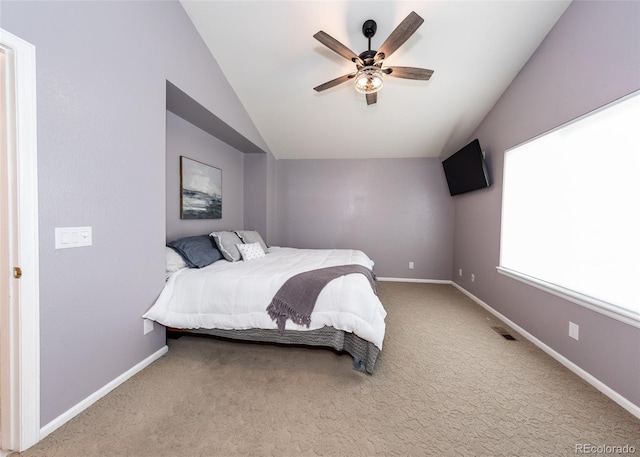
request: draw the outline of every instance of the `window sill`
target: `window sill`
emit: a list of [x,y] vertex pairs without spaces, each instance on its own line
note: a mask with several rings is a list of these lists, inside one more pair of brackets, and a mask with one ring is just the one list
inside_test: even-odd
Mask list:
[[498,266],[496,268],[499,273],[569,301],[634,327],[640,328],[640,314],[576,292],[538,279],[504,267]]

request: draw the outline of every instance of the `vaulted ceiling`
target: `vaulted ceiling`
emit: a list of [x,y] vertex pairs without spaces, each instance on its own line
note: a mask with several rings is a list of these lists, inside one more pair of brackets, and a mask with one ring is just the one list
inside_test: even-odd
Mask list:
[[[278,159],[426,157],[446,157],[463,146],[568,6],[570,1],[339,1],[196,1],[182,0],[182,4],[273,154]],[[364,95],[355,91],[353,82],[349,81],[319,93],[313,90],[315,86],[354,71],[355,65],[318,42],[312,35],[322,30],[358,54],[369,48],[361,27],[368,18],[377,21],[377,31],[371,42],[372,49],[377,49],[395,28],[413,10],[425,20],[422,26],[385,62],[385,66],[405,66],[431,69],[435,72],[428,82],[387,77],[374,105],[367,106]]]

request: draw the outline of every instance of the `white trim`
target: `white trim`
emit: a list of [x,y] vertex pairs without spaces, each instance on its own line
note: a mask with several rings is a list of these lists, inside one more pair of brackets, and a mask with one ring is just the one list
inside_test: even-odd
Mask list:
[[400,282],[423,283],[447,284],[451,284],[453,282],[449,280],[423,279],[405,278],[381,277],[376,277],[377,281]]
[[118,377],[71,408],[43,427],[40,431],[40,439],[43,439],[50,434],[99,400],[139,372],[164,355],[169,351],[166,345]]
[[608,303],[553,284],[521,273],[504,267],[498,266],[496,268],[499,273],[569,301],[634,327],[640,328],[640,315],[632,311],[624,309]]
[[640,406],[635,404],[574,363],[519,326],[503,315],[456,283],[452,281],[452,285],[514,330],[567,368],[597,389],[630,413],[640,419]]
[[1,331],[9,332],[11,358],[4,367],[2,388],[10,391],[11,405],[2,405],[3,412],[8,414],[9,427],[3,422],[3,431],[9,429],[9,436],[3,435],[3,448],[23,451],[39,441],[40,415],[40,345],[39,322],[39,258],[38,213],[37,150],[36,67],[36,51],[33,45],[0,28],[0,43],[7,52],[7,65],[12,71],[7,74],[7,86],[13,85],[15,99],[11,102],[15,112],[12,120],[16,133],[14,151],[9,151],[8,155],[15,157],[16,182],[17,222],[17,259],[24,276],[18,281],[19,304],[11,308]]

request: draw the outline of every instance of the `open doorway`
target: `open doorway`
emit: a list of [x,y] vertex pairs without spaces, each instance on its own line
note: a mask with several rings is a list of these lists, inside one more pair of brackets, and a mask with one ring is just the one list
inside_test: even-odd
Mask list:
[[5,30],[0,29],[0,251],[0,385],[0,427],[1,449],[23,451],[40,440],[39,396],[39,304],[37,159],[35,47]]

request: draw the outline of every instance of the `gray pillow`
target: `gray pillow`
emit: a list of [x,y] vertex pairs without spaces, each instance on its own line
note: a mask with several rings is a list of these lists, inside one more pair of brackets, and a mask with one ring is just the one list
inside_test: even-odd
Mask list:
[[256,243],[256,242],[260,244],[265,253],[268,253],[268,247],[258,232],[254,230],[239,230],[241,231],[235,231],[236,235],[237,234],[244,244]]
[[167,246],[173,249],[180,254],[189,268],[201,268],[223,258],[222,254],[216,247],[209,236],[204,235],[194,236],[181,238],[168,243]]
[[236,246],[238,244],[242,244],[242,240],[232,231],[221,231],[217,232],[212,232],[210,235],[214,240],[218,248],[226,260],[233,262],[241,260],[241,255]]

